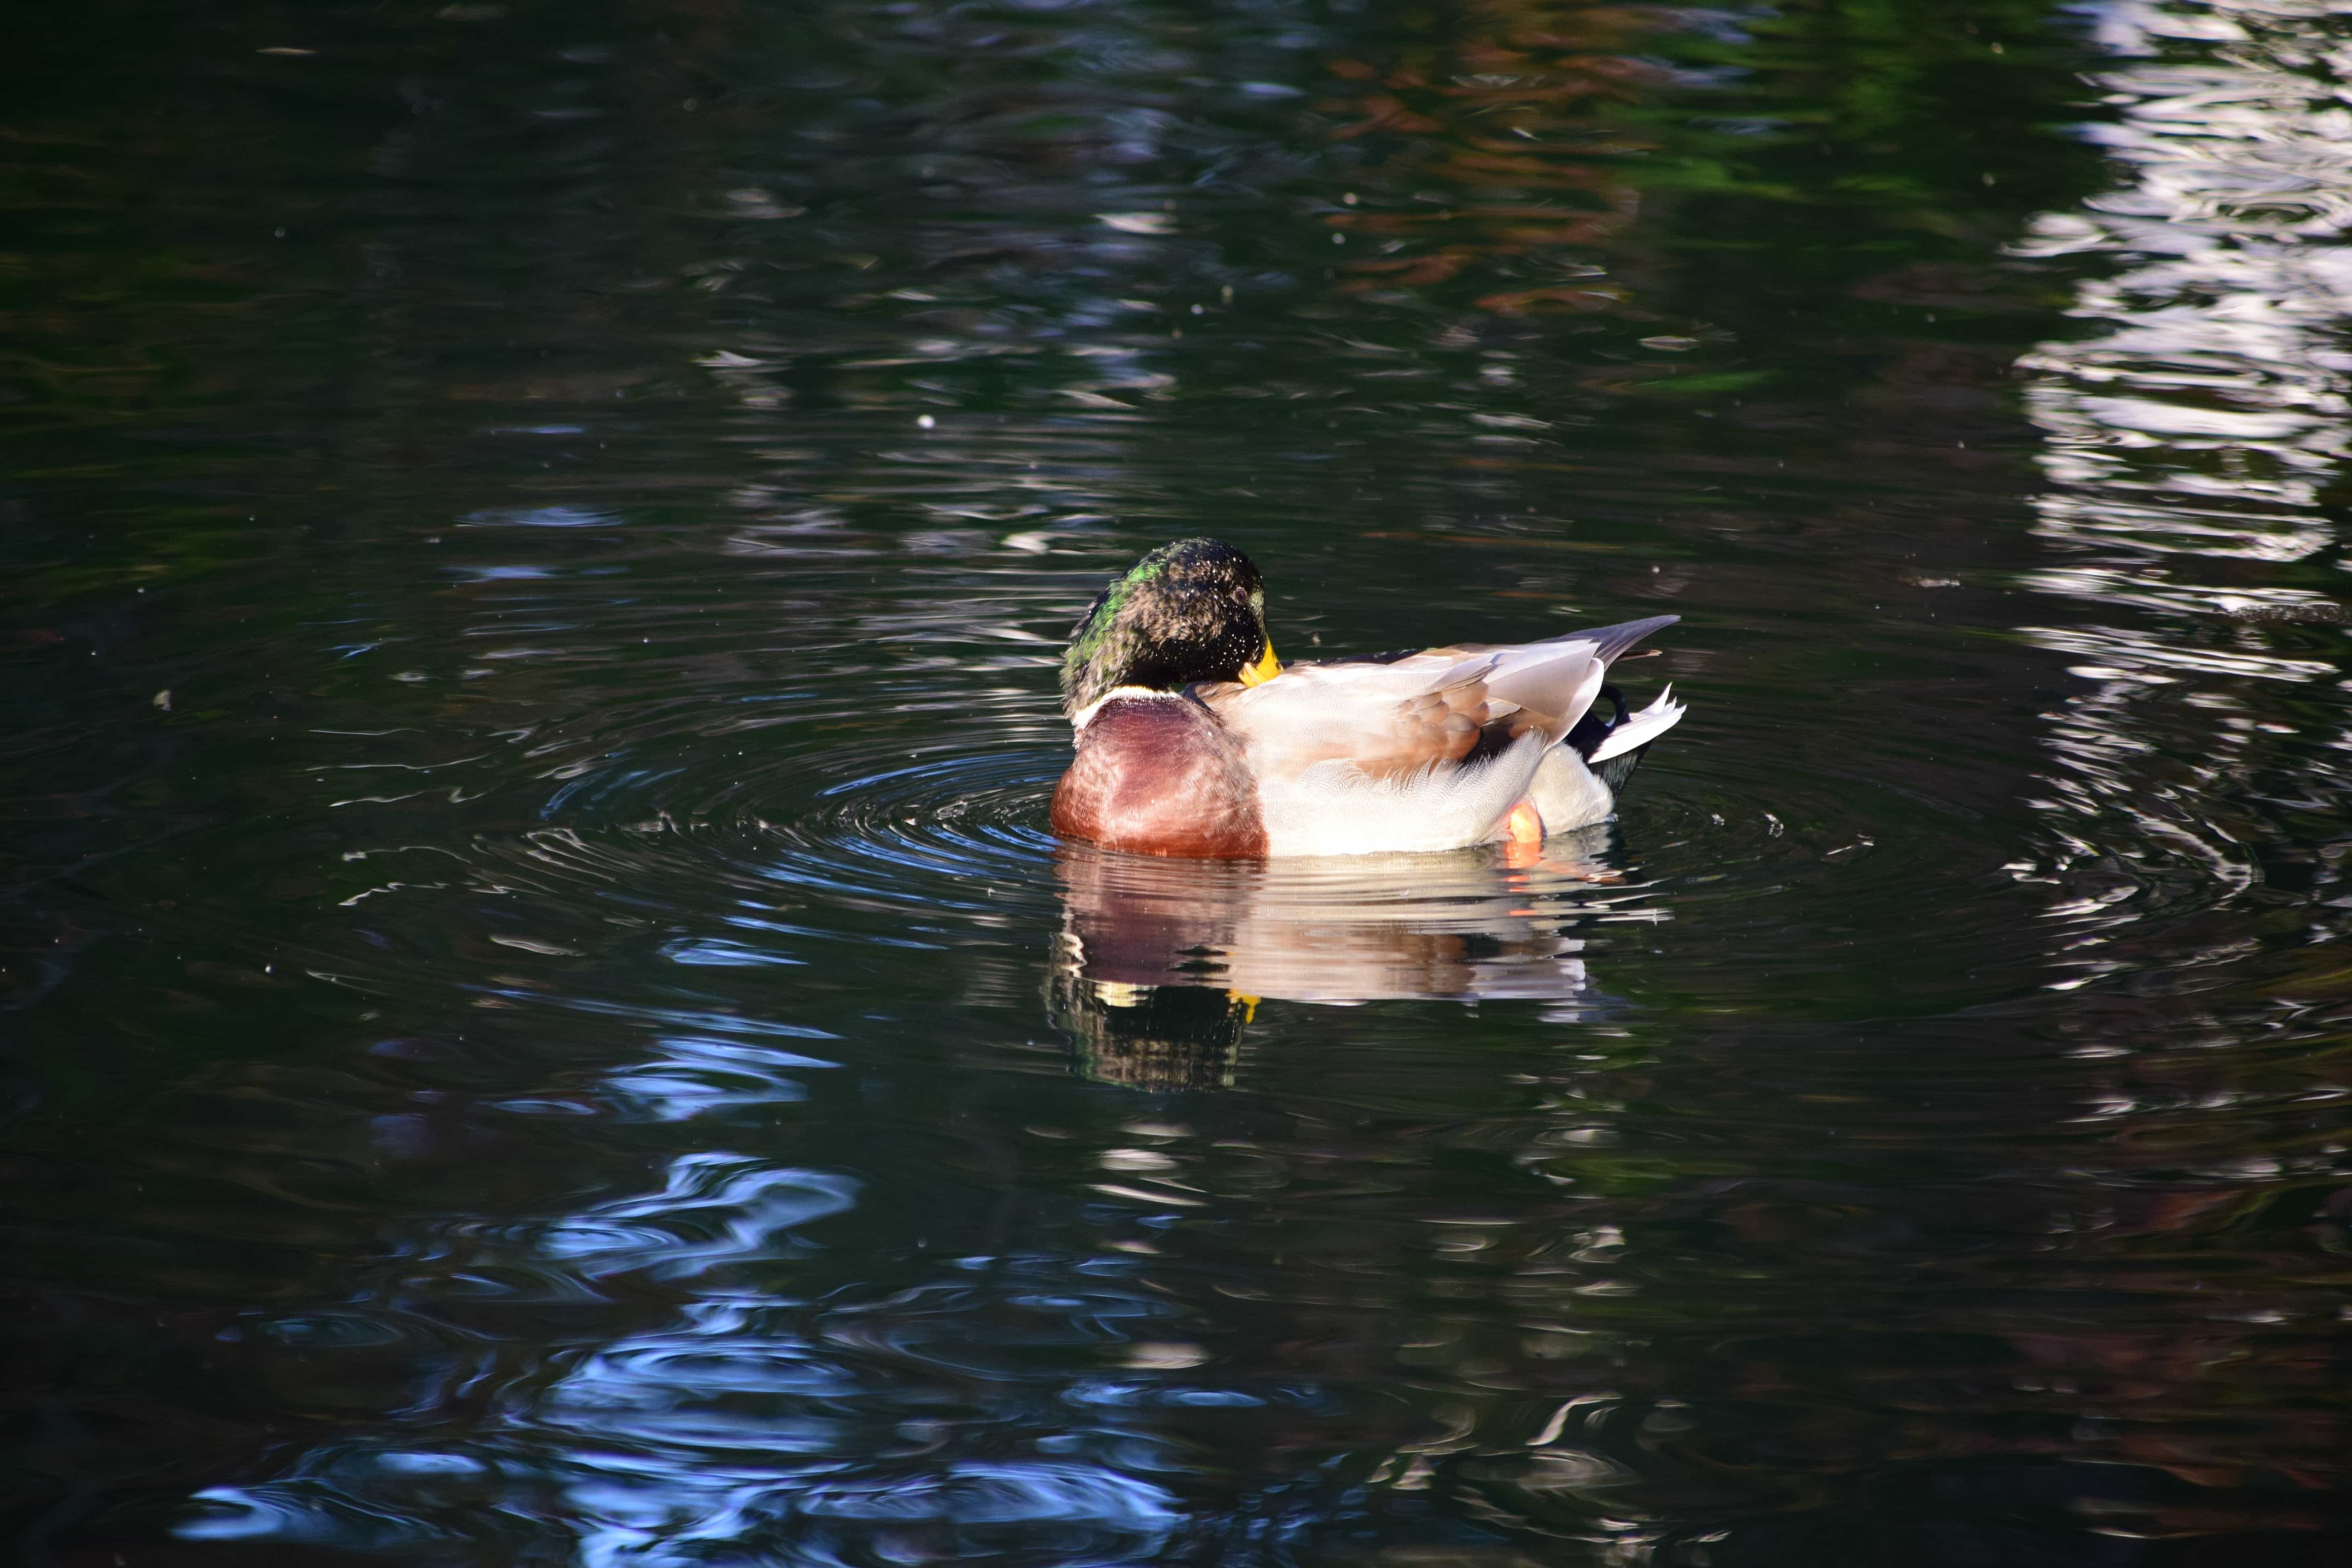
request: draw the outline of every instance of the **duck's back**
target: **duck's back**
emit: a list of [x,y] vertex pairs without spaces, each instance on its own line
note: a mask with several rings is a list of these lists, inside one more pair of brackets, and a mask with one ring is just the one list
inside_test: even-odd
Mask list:
[[1102,704],[1077,736],[1076,756],[1052,797],[1051,826],[1059,835],[1136,853],[1209,858],[1258,858],[1268,851],[1255,786],[1239,743],[1208,709],[1182,695],[1115,697]]
[[1249,689],[1229,684],[1206,689],[1205,700],[1241,746],[1255,783],[1270,855],[1324,856],[1452,850],[1488,840],[1523,795],[1544,753],[1589,703],[1604,668],[1589,643],[1569,646],[1432,650],[1391,659],[1295,664],[1274,680]]

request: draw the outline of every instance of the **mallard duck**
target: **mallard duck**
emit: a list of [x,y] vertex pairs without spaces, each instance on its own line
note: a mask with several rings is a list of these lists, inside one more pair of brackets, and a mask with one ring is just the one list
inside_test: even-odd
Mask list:
[[[1606,818],[1640,752],[1684,714],[1668,691],[1636,713],[1604,681],[1609,666],[1642,638],[1680,618],[1660,616],[1515,646],[1460,645],[1366,658],[1281,665],[1270,645],[1261,573],[1244,552],[1214,540],[1194,537],[1155,549],[1108,585],[1075,629],[1061,671],[1064,710],[1076,730],[1076,756],[1052,797],[1051,826],[1060,836],[1123,850],[1172,857],[1226,858],[1449,850],[1493,841],[1524,845]],[[1590,710],[1605,695],[1614,712],[1606,722]]]

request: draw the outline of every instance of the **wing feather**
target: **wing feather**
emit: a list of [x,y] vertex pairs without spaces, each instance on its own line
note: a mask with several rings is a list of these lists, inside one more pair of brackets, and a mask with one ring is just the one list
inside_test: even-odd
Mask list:
[[[1255,688],[1225,683],[1195,690],[1245,747],[1265,814],[1276,853],[1319,853],[1326,837],[1347,849],[1456,847],[1478,841],[1524,794],[1544,753],[1564,738],[1594,700],[1611,662],[1644,636],[1679,618],[1663,616],[1515,646],[1444,647],[1382,658],[1295,664]],[[1379,840],[1357,844],[1349,832]]]

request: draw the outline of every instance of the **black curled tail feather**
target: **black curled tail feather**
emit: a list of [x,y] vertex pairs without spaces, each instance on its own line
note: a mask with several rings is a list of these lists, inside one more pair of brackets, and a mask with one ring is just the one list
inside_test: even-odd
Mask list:
[[[1629,718],[1630,707],[1621,689],[1612,683],[1603,683],[1596,695],[1594,708],[1589,708],[1565,737],[1566,742],[1588,762],[1616,726]],[[1594,710],[1604,700],[1614,709],[1612,717],[1604,721]]]
[[1590,760],[1617,726],[1630,718],[1631,709],[1622,690],[1612,683],[1604,684],[1596,695],[1595,709],[1605,700],[1613,710],[1610,718],[1604,721],[1594,710],[1589,710],[1565,739],[1587,763],[1595,776],[1614,794],[1622,789],[1650,746],[1646,743],[1596,763]]

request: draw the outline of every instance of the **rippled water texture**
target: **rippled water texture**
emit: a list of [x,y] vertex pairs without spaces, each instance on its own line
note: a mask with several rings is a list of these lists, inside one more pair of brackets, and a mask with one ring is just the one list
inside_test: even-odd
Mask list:
[[[2352,1117],[2344,543],[2352,285],[2352,14],[2320,0],[1860,0],[1702,9],[1521,0],[212,4],[92,0],[13,48],[0,251],[0,1510],[11,1560],[43,1568],[750,1568],[756,1564],[2333,1565],[2352,1553]],[[1526,854],[1187,867],[1056,844],[1044,805],[1068,752],[1052,668],[1073,616],[1141,548],[1201,531],[1254,553],[1286,656],[1525,637],[1659,612],[1685,618],[1622,678],[1637,702],[1671,679],[1691,716],[1643,762],[1617,822]]]

